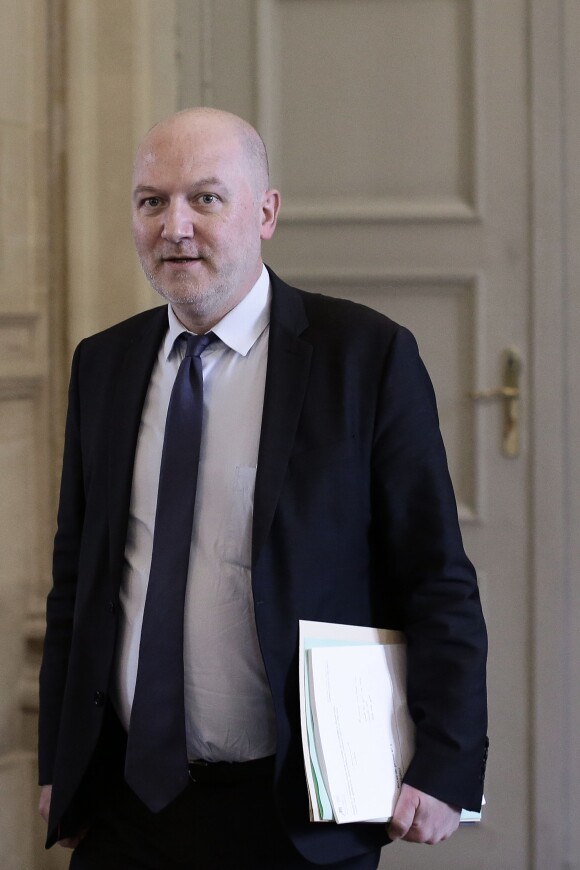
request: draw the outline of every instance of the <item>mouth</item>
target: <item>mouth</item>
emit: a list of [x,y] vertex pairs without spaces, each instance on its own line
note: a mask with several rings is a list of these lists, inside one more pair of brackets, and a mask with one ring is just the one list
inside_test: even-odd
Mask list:
[[197,262],[202,259],[201,257],[185,256],[171,256],[167,257],[161,257],[162,262],[176,263],[179,264],[185,264],[193,262]]
[[197,272],[204,260],[204,257],[198,257],[182,255],[168,256],[160,257],[160,266],[170,272],[182,273]]

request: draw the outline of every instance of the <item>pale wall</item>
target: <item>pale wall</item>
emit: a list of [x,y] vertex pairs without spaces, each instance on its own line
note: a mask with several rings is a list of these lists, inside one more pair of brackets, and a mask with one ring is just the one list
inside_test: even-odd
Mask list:
[[3,483],[0,510],[0,849],[2,868],[17,870],[32,867],[34,845],[32,808],[36,800],[35,775],[35,725],[26,712],[35,692],[37,651],[30,630],[30,617],[48,582],[50,458],[48,397],[52,380],[48,339],[47,184],[48,109],[45,81],[47,34],[44,0],[1,1],[0,6],[0,269],[0,479]]

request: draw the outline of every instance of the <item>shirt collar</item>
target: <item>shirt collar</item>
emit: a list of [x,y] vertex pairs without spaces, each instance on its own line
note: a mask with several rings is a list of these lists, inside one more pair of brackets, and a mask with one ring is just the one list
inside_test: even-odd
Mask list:
[[[211,331],[230,348],[243,356],[247,355],[251,348],[268,325],[270,316],[271,291],[269,275],[265,266],[262,266],[262,271],[257,281],[244,298],[213,327]],[[164,343],[164,355],[166,359],[170,357],[177,337],[185,331],[190,331],[182,324],[169,303],[168,308],[168,317],[169,327]]]

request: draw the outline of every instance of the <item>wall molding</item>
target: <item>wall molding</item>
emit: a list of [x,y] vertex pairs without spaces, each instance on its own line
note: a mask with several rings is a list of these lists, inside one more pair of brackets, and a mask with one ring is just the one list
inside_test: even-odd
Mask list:
[[0,329],[2,328],[14,326],[24,326],[32,329],[40,320],[41,316],[39,311],[0,311]]
[[481,222],[481,216],[478,211],[459,199],[441,197],[408,199],[391,197],[368,201],[339,196],[311,200],[294,197],[285,197],[279,219],[280,223],[294,223],[298,224],[317,223],[422,223],[426,222],[445,223],[453,222],[468,223]]
[[39,374],[28,375],[24,374],[17,374],[19,375],[0,376],[0,401],[37,398],[40,393],[46,384],[45,377]]

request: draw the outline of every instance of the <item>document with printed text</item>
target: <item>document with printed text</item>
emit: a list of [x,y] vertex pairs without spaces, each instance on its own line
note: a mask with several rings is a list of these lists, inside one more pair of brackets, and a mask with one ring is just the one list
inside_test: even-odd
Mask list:
[[[414,752],[414,728],[406,702],[406,647],[402,633],[384,629],[305,621],[300,621],[299,674],[303,752],[312,821],[344,823],[357,821],[386,822],[392,815],[405,773]],[[479,813],[462,813],[462,821],[477,821],[482,817]]]

